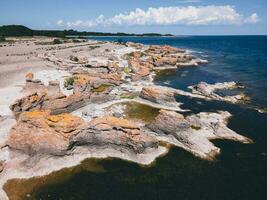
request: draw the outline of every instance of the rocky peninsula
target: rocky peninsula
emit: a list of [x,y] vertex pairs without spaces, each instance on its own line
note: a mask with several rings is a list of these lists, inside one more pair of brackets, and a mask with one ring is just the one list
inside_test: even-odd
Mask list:
[[[245,143],[252,143],[250,139],[235,132],[226,126],[231,114],[225,111],[205,112],[187,115],[185,110],[180,107],[182,103],[177,100],[177,96],[185,96],[195,99],[202,99],[220,101],[231,103],[244,103],[250,99],[243,94],[232,96],[222,96],[215,92],[219,90],[240,87],[236,82],[217,83],[213,85],[203,82],[189,88],[193,92],[156,85],[153,81],[157,71],[190,66],[197,66],[209,62],[195,57],[185,50],[168,46],[146,45],[129,42],[125,43],[90,41],[66,41],[61,44],[51,44],[54,38],[40,37],[22,39],[12,38],[12,43],[1,44],[0,49],[0,95],[5,98],[0,99],[0,183],[1,189],[7,181],[12,179],[42,176],[67,167],[75,166],[87,158],[100,158],[115,157],[145,165],[149,165],[158,157],[167,153],[170,146],[178,146],[200,158],[212,161],[220,152],[220,148],[216,147],[210,140],[217,139],[227,139]],[[9,199],[4,190],[0,190],[0,199]],[[132,117],[133,111],[138,117]],[[150,110],[146,113],[144,106]]]

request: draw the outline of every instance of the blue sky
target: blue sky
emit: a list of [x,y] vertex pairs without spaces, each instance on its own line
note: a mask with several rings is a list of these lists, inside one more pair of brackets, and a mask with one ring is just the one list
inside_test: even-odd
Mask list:
[[141,33],[148,32],[171,33],[179,35],[216,35],[249,34],[267,34],[267,0],[203,0],[134,0],[130,1],[126,0],[96,0],[98,1],[85,0],[2,0],[0,10],[0,25],[11,24],[22,24],[34,29],[71,29],[93,31],[116,32],[130,32]]

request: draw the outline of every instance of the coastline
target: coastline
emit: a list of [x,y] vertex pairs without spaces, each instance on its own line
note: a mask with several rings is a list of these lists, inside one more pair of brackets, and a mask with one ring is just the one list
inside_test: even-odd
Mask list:
[[[42,161],[48,163],[46,159],[52,159],[51,162],[59,162],[53,168],[47,166],[47,164],[40,162],[35,165],[36,169],[29,172],[25,171],[20,172],[15,170],[19,164],[23,159],[28,160],[27,155],[22,154],[15,151],[11,153],[11,157],[16,158],[14,163],[10,162],[7,166],[7,169],[13,169],[12,174],[4,174],[9,172],[5,170],[0,174],[1,178],[1,185],[3,186],[6,181],[12,178],[28,178],[36,176],[41,176],[66,167],[70,167],[78,164],[83,160],[87,158],[98,158],[115,157],[139,163],[145,165],[149,165],[159,156],[168,152],[167,148],[160,146],[156,149],[152,148],[137,156],[129,152],[121,154],[120,150],[115,152],[113,148],[107,148],[105,153],[103,153],[103,149],[101,149],[102,154],[98,151],[94,149],[90,150],[89,153],[82,153],[84,147],[76,147],[74,152],[77,151],[77,154],[73,153],[72,157],[65,156],[59,159],[58,157],[53,158],[53,156],[46,157],[45,155],[43,161],[42,156],[38,158]],[[144,86],[153,91],[159,90],[160,92],[165,91],[162,93],[170,95],[175,94],[189,96],[193,98],[213,99],[223,101],[229,101],[233,103],[237,103],[237,101],[221,98],[213,94],[217,87],[212,86],[211,92],[207,94],[200,93],[196,94],[159,86],[155,86],[152,82],[153,78],[151,77],[143,82],[136,81],[137,85],[133,86],[127,83],[125,88],[119,85],[113,88],[113,92],[118,96],[123,91],[138,93],[142,92]],[[87,64],[81,63],[75,63],[69,64],[70,62],[66,61],[67,57],[66,52],[60,54],[58,50],[58,56],[48,55],[44,56],[45,52],[40,53],[44,55],[37,55],[38,59],[40,59],[42,64],[45,62],[49,62],[51,66],[56,66],[56,71],[60,74],[56,79],[60,82],[61,90],[65,90],[63,86],[65,77],[69,75],[69,69],[73,74],[73,64],[82,68]],[[171,99],[164,99],[161,101],[157,101],[161,98],[151,96],[147,99],[143,99],[144,96],[139,99],[130,99],[127,101],[135,101],[138,103],[144,103],[148,101],[147,105],[170,111],[184,111],[178,108],[179,103]],[[128,54],[135,51],[140,51],[139,47],[123,47],[120,45],[115,44],[115,53],[108,54],[105,56],[110,57],[116,54],[119,56],[118,62],[125,68],[125,59],[120,57],[128,53]],[[207,145],[209,149],[205,149],[204,154],[197,154],[196,150],[195,155],[205,158],[207,152],[210,152],[210,155],[206,157],[209,160],[219,153],[219,149],[212,144],[205,141],[203,146]],[[226,129],[230,135],[225,135],[217,136],[218,138],[238,140],[244,142],[251,142],[250,140],[237,134],[229,129]],[[182,144],[178,144],[174,137],[166,137],[160,134],[160,137],[155,137],[162,141],[167,142],[173,145],[179,146],[190,151],[190,147],[186,147]],[[223,126],[226,125],[226,118],[231,116],[225,112],[222,116],[217,113],[216,116]],[[94,56],[100,53],[98,52],[108,47],[111,48],[111,43],[106,43],[103,48],[101,47],[88,52]],[[38,76],[38,72],[34,73],[35,77],[48,84],[49,80],[53,80],[54,76],[50,79],[45,76]],[[209,139],[217,138],[209,132],[207,136],[203,135]],[[233,84],[226,84],[224,88],[229,88],[233,86]],[[116,53],[116,48],[121,49],[121,47],[126,49]],[[57,69],[65,69],[68,73],[63,73]],[[7,198],[4,193],[0,196],[4,199]],[[22,98],[21,94],[17,94],[16,98]],[[163,113],[168,116],[174,113]],[[103,63],[95,68],[101,68]],[[202,114],[206,118],[209,114]],[[148,49],[147,45],[141,48]],[[159,127],[154,127],[154,130],[159,129]],[[4,151],[9,151],[4,146]],[[191,130],[192,128],[190,130],[194,132],[199,130]],[[79,117],[83,118],[81,113]],[[151,71],[148,76],[152,75]],[[88,43],[89,47],[92,43]],[[28,63],[32,63],[30,59]],[[6,113],[6,115],[10,115],[10,113]],[[105,53],[101,52],[102,56]],[[103,60],[106,63],[105,57]],[[96,117],[101,117],[101,113],[100,115]],[[122,74],[126,76],[128,74]],[[85,107],[81,107],[82,110]],[[89,150],[85,148],[87,152]]]

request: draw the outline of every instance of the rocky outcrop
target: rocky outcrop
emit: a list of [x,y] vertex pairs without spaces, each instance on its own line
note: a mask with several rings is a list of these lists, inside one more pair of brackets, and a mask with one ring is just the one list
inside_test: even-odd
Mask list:
[[111,74],[96,74],[92,75],[86,74],[75,74],[73,77],[74,81],[73,83],[74,93],[81,92],[91,92],[95,89],[99,88],[102,85],[111,85],[109,86],[115,85],[119,85],[121,82],[121,77],[119,74],[115,73]]
[[151,45],[146,51],[147,53],[154,54],[172,54],[181,53],[185,53],[185,50],[181,49],[180,49],[166,45],[164,46],[155,45]]
[[59,81],[50,81],[48,86],[45,86],[41,88],[38,87],[34,89],[30,87],[25,87],[30,94],[22,98],[17,100],[12,104],[11,104],[10,108],[18,117],[21,112],[30,111],[38,109],[45,110],[50,110],[52,114],[68,113],[86,105],[90,102],[104,102],[109,100],[113,98],[113,96],[109,94],[112,89],[114,83],[118,84],[120,78],[116,74],[102,75],[99,76],[103,78],[94,77],[87,75],[80,74],[75,76],[73,84],[73,94],[67,96],[60,92]]
[[50,111],[41,111],[38,110],[30,112],[25,112],[21,114],[16,125],[12,129],[7,143],[10,148],[22,151],[28,154],[34,154],[38,153],[43,154],[43,153],[47,154],[60,155],[65,154],[69,146],[70,137],[74,135],[77,129],[83,122],[79,117],[72,116],[68,114],[54,115],[50,115]]
[[133,122],[131,122],[125,119],[122,119],[110,116],[104,116],[106,117],[98,118],[94,119],[80,129],[78,134],[74,137],[72,141],[77,145],[94,145],[106,147],[112,146],[111,147],[120,151],[126,150],[130,150],[137,154],[144,152],[146,148],[158,147],[158,141],[141,130],[139,126]]
[[82,92],[77,92],[68,96],[62,95],[50,96],[46,93],[33,93],[27,96],[17,100],[9,108],[14,112],[16,116],[19,116],[22,112],[36,110],[36,109],[47,110],[51,110],[51,114],[69,113],[73,111],[86,105],[91,102],[92,103],[96,102],[101,103],[111,100],[114,97],[111,95],[109,95],[110,90],[105,90],[106,85],[102,90],[102,85],[101,88],[97,88],[96,91],[80,93]]
[[189,89],[191,89],[193,94],[197,94],[202,95],[211,99],[213,99],[223,101],[228,101],[232,103],[244,103],[250,100],[246,95],[242,94],[235,95],[231,96],[221,96],[215,92],[218,90],[228,89],[229,90],[234,89],[242,87],[236,83],[236,82],[231,81],[233,82],[226,82],[213,84],[209,84],[205,82],[201,82],[196,85],[190,86],[189,85]]
[[173,111],[161,110],[159,114],[152,123],[148,125],[148,128],[157,133],[160,134],[158,139],[171,143],[177,146],[181,147],[190,152],[202,158],[207,159],[212,159],[220,152],[219,148],[214,146],[209,140],[214,139],[229,139],[246,143],[253,142],[247,138],[236,133],[227,127],[227,119],[231,116],[229,112],[209,113],[205,113],[205,112],[185,117],[182,115]]
[[139,96],[142,98],[155,103],[161,104],[167,106],[174,106],[174,107],[178,105],[175,98],[175,94],[173,91],[166,89],[158,87],[150,86],[146,86],[148,87],[143,87],[141,92]]
[[137,59],[132,59],[128,61],[128,64],[130,68],[131,68],[134,75],[133,74],[133,78],[134,80],[138,80],[140,79],[148,76],[153,68],[153,65],[148,62],[139,60]]
[[116,118],[111,116],[107,116],[94,119],[88,123],[84,122],[81,118],[73,116],[69,114],[51,115],[49,111],[43,111],[37,110],[30,112],[25,112],[21,114],[16,125],[12,129],[7,143],[10,148],[13,149],[22,151],[27,154],[41,154],[64,155],[68,153],[67,151],[72,147],[77,146],[86,146],[95,145],[99,147],[112,147],[120,151],[125,150],[132,151],[135,153],[140,153],[144,152],[146,148],[158,147],[158,141],[141,130],[140,126],[125,119]]

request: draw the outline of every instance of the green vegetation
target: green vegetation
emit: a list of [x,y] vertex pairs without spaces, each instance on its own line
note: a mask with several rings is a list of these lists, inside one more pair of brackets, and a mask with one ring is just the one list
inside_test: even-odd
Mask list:
[[130,69],[129,67],[124,67],[123,70],[125,74],[130,75],[131,70]]
[[[62,31],[58,30],[33,30],[22,25],[6,25],[4,26],[0,26],[0,35],[2,35],[6,37],[9,36],[16,36],[14,37],[21,36],[41,36],[58,37],[75,36],[79,37],[86,36],[173,36],[169,34],[164,35],[155,33],[139,34],[116,33],[112,33],[92,32],[87,32],[85,31],[81,32],[74,30],[66,30]],[[120,38],[119,41],[123,42]]]
[[119,98],[124,99],[133,99],[137,96],[131,93],[125,93],[119,96],[121,97]]
[[92,50],[100,47],[101,46],[90,46],[88,47]]
[[195,130],[200,130],[201,128],[202,127],[198,126],[191,125],[190,127]]
[[135,56],[133,55],[139,53],[140,55],[140,57],[144,57],[148,55],[147,54],[143,52],[139,51],[137,52],[132,52],[125,55],[126,59],[128,60],[132,58],[133,57]]
[[6,40],[4,36],[0,36],[0,42],[5,42]]
[[114,85],[110,84],[101,84],[100,86],[91,90],[92,92],[96,92],[101,93],[105,91],[106,91],[106,89]]
[[70,54],[69,58],[71,61],[78,62],[79,61],[78,57],[71,55]]
[[61,40],[57,38],[56,38],[52,41],[48,41],[34,42],[36,46],[37,45],[53,45],[65,43],[70,42],[67,40]]
[[53,44],[62,44],[62,41],[58,39],[54,39],[53,42]]
[[76,76],[72,76],[67,78],[66,78],[64,82],[64,87],[66,88],[70,88],[68,87],[73,86],[74,82],[77,78]]

